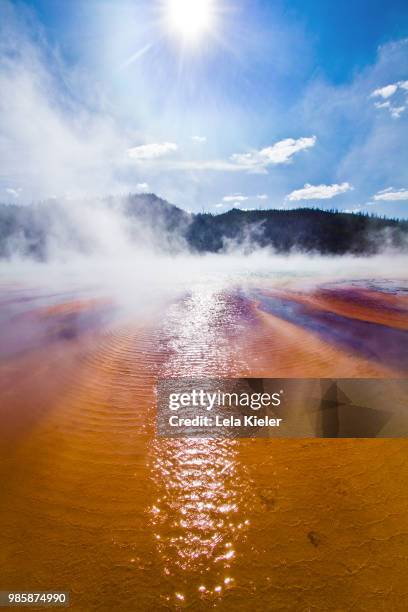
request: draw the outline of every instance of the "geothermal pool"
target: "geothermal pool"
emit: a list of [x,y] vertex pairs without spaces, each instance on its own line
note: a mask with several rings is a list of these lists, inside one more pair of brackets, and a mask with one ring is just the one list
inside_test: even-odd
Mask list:
[[406,610],[408,606],[408,441],[400,439],[345,440],[197,439],[168,439],[155,437],[155,384],[159,376],[345,377],[404,378],[407,370],[408,286],[399,279],[366,278],[346,280],[274,279],[262,276],[226,284],[202,278],[137,309],[144,297],[135,290],[133,303],[120,303],[108,290],[68,281],[51,290],[44,284],[3,281],[0,301],[1,415],[2,424],[0,534],[1,590],[70,590],[73,610],[318,610]]

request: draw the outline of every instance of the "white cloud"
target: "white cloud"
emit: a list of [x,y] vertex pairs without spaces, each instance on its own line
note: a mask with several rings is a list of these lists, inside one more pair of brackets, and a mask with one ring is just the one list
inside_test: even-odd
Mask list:
[[221,208],[225,206],[225,204],[223,203],[217,203],[216,205],[215,203],[215,208]]
[[393,190],[393,188],[388,188],[379,192],[372,198],[376,201],[404,201],[408,200],[408,189]]
[[343,213],[356,213],[361,212],[362,208],[359,206],[356,207],[351,209],[344,209]]
[[316,136],[303,137],[296,140],[291,138],[286,139],[260,150],[254,150],[247,153],[233,154],[229,160],[215,159],[211,160],[182,160],[178,159],[174,160],[161,159],[165,154],[176,151],[178,146],[173,143],[165,143],[139,146],[128,150],[128,156],[139,162],[148,162],[156,159],[155,167],[160,170],[171,171],[204,171],[227,172],[244,172],[260,174],[267,174],[267,168],[271,165],[288,163],[292,161],[292,157],[298,152],[314,146],[316,142]]
[[385,108],[390,108],[391,105],[389,101],[384,101],[386,102],[375,102],[374,106],[378,109]]
[[[389,112],[392,118],[398,119],[405,110],[407,105],[401,104],[398,106],[392,105],[389,99],[402,89],[402,93],[408,92],[408,81],[399,81],[376,89],[371,93],[370,97],[379,97],[387,101],[381,102],[375,102],[374,105],[377,109],[388,109]],[[396,97],[403,100],[403,99],[399,93]]]
[[311,200],[329,199],[353,189],[353,187],[348,182],[344,182],[340,184],[325,185],[323,184],[315,186],[306,183],[302,189],[295,190],[286,196],[286,199],[290,201]]
[[400,116],[404,111],[406,107],[405,108],[405,105],[397,107],[392,107],[390,110],[391,116],[396,119],[400,117]]
[[380,194],[389,192],[394,190],[394,188],[393,187],[389,187],[387,188],[386,188],[377,192],[378,193]]
[[398,88],[398,83],[394,83],[380,88],[378,88],[372,92],[371,97],[382,97],[383,99],[387,99],[395,94]]
[[164,142],[162,143],[154,143],[132,147],[127,150],[128,157],[138,162],[150,161],[165,156],[178,150],[177,144],[170,142]]
[[222,201],[227,203],[230,202],[242,202],[248,200],[249,198],[248,196],[244,196],[241,194],[237,194],[233,195],[224,196]]
[[260,173],[265,173],[267,167],[271,165],[288,163],[296,153],[314,146],[316,142],[316,136],[304,137],[298,139],[288,138],[280,141],[268,147],[259,150],[255,150],[248,153],[238,154],[231,155],[231,161],[240,168],[251,172]]
[[239,204],[248,200],[261,200],[263,201],[268,199],[268,196],[266,194],[254,195],[244,195],[241,193],[236,193],[236,194],[224,196],[222,201],[225,203],[234,203],[234,207],[235,206],[241,205]]
[[145,182],[143,183],[138,183],[136,186],[136,190],[141,193],[147,193],[150,189],[149,184]]
[[207,140],[208,139],[204,136],[192,136],[192,140],[197,143],[205,143]]

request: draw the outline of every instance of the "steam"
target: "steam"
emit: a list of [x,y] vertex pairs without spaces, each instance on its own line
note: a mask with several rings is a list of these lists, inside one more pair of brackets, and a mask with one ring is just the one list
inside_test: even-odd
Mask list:
[[[12,190],[18,195],[19,201],[26,202],[53,197],[89,197],[127,189],[129,185],[123,173],[128,163],[126,153],[136,134],[125,133],[119,128],[114,116],[106,110],[106,103],[102,92],[92,85],[86,74],[76,69],[68,69],[61,61],[58,52],[47,45],[38,26],[27,8],[22,5],[18,9],[6,0],[0,7],[0,136],[0,158],[2,162],[2,173],[12,185],[3,183],[3,197]],[[81,92],[81,102],[77,92]]]
[[246,255],[241,252],[218,254],[195,255],[187,252],[170,255],[159,253],[146,246],[129,247],[125,244],[113,254],[71,254],[69,260],[53,259],[43,263],[28,259],[15,258],[9,262],[0,261],[0,280],[3,285],[8,283],[47,288],[51,287],[56,291],[64,291],[72,289],[86,289],[111,298],[122,307],[131,308],[133,313],[139,313],[143,310],[162,307],[164,303],[191,292],[197,286],[206,286],[213,292],[249,290],[253,287],[262,287],[309,291],[326,282],[347,281],[370,281],[392,279],[403,284],[406,279],[406,256],[393,253],[369,257],[327,257],[295,253],[287,255],[278,255],[265,248]]

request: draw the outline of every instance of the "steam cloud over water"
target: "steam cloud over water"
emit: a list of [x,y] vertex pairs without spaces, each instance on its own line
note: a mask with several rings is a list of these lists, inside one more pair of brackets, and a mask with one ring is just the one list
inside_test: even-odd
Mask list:
[[207,252],[208,229],[202,227],[202,221],[213,221],[216,217],[191,215],[155,196],[146,194],[142,196],[113,197],[102,199],[67,199],[22,207],[3,207],[3,225],[10,233],[2,237],[2,255],[0,273],[3,281],[64,289],[70,286],[97,289],[122,304],[130,304],[139,311],[141,307],[182,294],[198,283],[207,284],[215,289],[231,290],[254,285],[270,284],[275,287],[313,287],[330,280],[406,278],[406,254],[384,241],[381,253],[369,256],[346,254],[341,256],[323,255],[315,251],[306,252],[294,247],[286,252],[281,252],[268,241],[262,242],[264,231],[262,224],[242,223],[234,237],[221,236],[220,249],[215,253]]

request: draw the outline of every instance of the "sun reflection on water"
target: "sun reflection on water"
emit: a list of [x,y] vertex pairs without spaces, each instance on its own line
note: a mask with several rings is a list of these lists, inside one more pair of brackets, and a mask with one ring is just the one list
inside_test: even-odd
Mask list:
[[187,439],[155,439],[153,446],[153,476],[159,495],[150,510],[150,518],[157,544],[157,549],[163,564],[163,571],[174,585],[192,588],[202,595],[216,594],[232,586],[234,582],[231,573],[236,555],[236,544],[243,536],[250,520],[243,516],[246,484],[243,469],[239,462],[237,442],[233,440]]
[[241,337],[248,325],[251,314],[248,310],[248,303],[236,294],[227,293],[222,289],[205,283],[195,285],[185,299],[170,306],[162,326],[162,349],[166,356],[160,375],[164,377],[190,377],[194,376],[223,377],[227,378],[239,375],[248,370],[248,365],[240,349]]
[[[171,591],[166,600],[185,606],[194,599],[219,597],[234,586],[233,568],[237,557],[237,545],[244,537],[250,520],[245,515],[249,486],[245,471],[240,461],[237,440],[207,439],[170,439],[157,437],[152,441],[150,465],[158,496],[150,510],[150,517],[164,574],[169,582]],[[242,319],[239,315],[242,305],[236,300],[203,284],[195,286],[189,295],[170,310],[163,324],[165,342],[163,348],[166,355],[161,373],[163,377],[215,376],[231,376],[242,368],[238,351],[231,352],[239,338]]]

